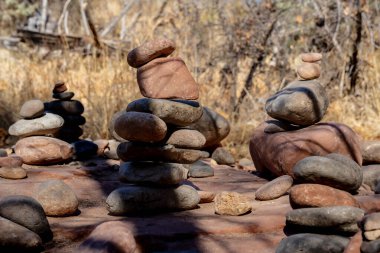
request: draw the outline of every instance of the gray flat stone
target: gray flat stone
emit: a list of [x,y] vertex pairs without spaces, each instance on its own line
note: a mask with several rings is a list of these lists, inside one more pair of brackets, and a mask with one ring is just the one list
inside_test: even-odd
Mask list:
[[205,163],[202,161],[196,161],[195,163],[191,164],[185,165],[189,170],[189,176],[193,178],[199,178],[210,177],[214,176],[214,170],[211,166],[206,163]]

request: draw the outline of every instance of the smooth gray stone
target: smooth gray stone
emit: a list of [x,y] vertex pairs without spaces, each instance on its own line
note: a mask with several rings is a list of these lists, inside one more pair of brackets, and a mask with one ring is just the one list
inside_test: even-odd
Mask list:
[[29,100],[24,103],[21,108],[19,113],[22,118],[29,119],[37,118],[43,115],[44,113],[44,105],[42,101],[37,99],[32,99],[34,100]]
[[198,120],[202,116],[203,112],[202,106],[196,101],[182,100],[157,99],[147,98],[143,98],[134,101],[129,104],[126,110],[129,111],[143,112],[153,114],[162,119],[165,123],[174,125],[179,126],[187,126]]
[[206,158],[210,155],[208,153],[200,150],[184,149],[175,148],[173,145],[166,145],[162,146],[156,145],[151,145],[144,143],[127,142],[123,142],[118,146],[117,151],[118,156],[121,160],[126,161],[159,161],[173,163],[179,163],[188,164],[193,163],[198,160],[202,158]]
[[377,184],[379,178],[380,180],[380,164],[372,164],[374,165],[370,165],[362,166],[363,176],[363,184],[365,184],[369,186],[374,191]]
[[314,124],[320,121],[325,114],[329,103],[327,94],[324,87],[314,80],[307,81],[294,81],[290,83],[283,89],[277,92],[266,101],[265,109],[268,115],[276,119],[286,121],[296,125],[302,125],[306,126]]
[[45,241],[52,239],[52,232],[50,228],[49,224],[42,206],[33,198],[26,196],[18,195],[14,195],[5,197],[0,200],[0,216],[16,223],[29,229],[37,234]]
[[357,221],[361,220],[364,215],[364,211],[358,208],[349,206],[335,206],[331,207],[309,208],[296,209],[287,213],[286,218],[286,224],[292,226],[292,225],[313,228],[330,228],[335,231],[341,232],[354,233],[358,231]]
[[372,241],[363,241],[360,249],[361,251],[361,253],[379,253],[380,251],[380,239]]
[[230,125],[228,120],[218,113],[209,108],[204,106],[203,109],[203,113],[201,118],[192,124],[188,126],[189,129],[193,129],[198,131],[204,135],[206,139],[206,143],[205,143],[204,147],[210,147],[220,143],[223,139],[227,137],[230,131]]
[[279,120],[267,120],[266,123],[269,124],[265,127],[264,132],[267,133],[271,133],[284,132],[297,130],[302,128],[301,126],[289,124],[288,122]]
[[189,169],[189,176],[193,178],[197,178],[210,177],[214,176],[214,169],[209,165],[201,161],[197,161],[195,162],[196,163],[184,165]]
[[188,179],[188,170],[182,164],[168,163],[141,162],[123,162],[120,164],[119,175],[119,179],[124,182],[141,184],[148,183],[158,185],[173,185],[178,184],[184,180]]
[[194,188],[186,185],[182,185],[178,187],[162,188],[157,188],[136,186],[124,187],[114,190],[108,197],[106,201],[107,209],[111,215],[120,215],[138,213],[157,213],[169,210],[186,210],[195,208],[198,204],[200,200],[198,193]]
[[293,168],[294,179],[299,182],[304,183],[313,183],[327,185],[339,189],[347,191],[352,192],[356,191],[360,186],[362,182],[362,176],[360,166],[358,166],[359,170],[347,162],[343,162],[343,160],[332,159],[333,157],[310,156],[303,159],[297,162]]
[[53,93],[53,98],[61,100],[69,100],[73,98],[75,94],[73,93],[75,92],[63,92],[61,93]]
[[203,147],[206,142],[206,140],[204,136],[199,131],[188,129],[180,129],[173,132],[167,137],[166,144],[170,144],[174,146],[179,148],[200,149]]
[[83,113],[84,112],[84,108],[83,104],[79,101],[75,100],[63,101],[65,100],[55,100],[44,104],[45,105],[45,109],[54,113],[61,114],[79,115]]
[[345,249],[349,242],[349,239],[341,236],[331,235],[324,235],[316,234],[303,233],[299,234],[293,235],[283,239],[276,250],[276,253],[342,253]]
[[363,164],[380,164],[380,141],[375,141],[366,141],[362,142],[361,146],[361,150],[363,158]]
[[22,226],[7,219],[0,217],[0,252],[25,252],[34,251],[34,252],[42,250],[42,240],[37,234],[23,226]]
[[235,162],[235,160],[231,153],[225,148],[221,147],[217,148],[216,148],[212,154],[211,158],[215,160],[219,165],[233,165]]
[[108,129],[111,136],[116,140],[120,142],[125,142],[126,140],[118,135],[115,130],[115,122],[119,117],[125,113],[124,109],[123,111],[119,111],[114,114],[111,119],[109,125]]
[[50,113],[47,113],[43,116],[38,118],[32,119],[23,119],[19,120],[9,127],[8,131],[10,135],[21,137],[34,136],[39,135],[52,134],[56,132],[63,126],[64,122],[63,118],[58,115]]

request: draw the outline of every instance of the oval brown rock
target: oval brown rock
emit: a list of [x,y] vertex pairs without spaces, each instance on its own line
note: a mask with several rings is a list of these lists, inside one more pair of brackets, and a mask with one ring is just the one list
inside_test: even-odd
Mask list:
[[288,175],[283,175],[265,184],[258,189],[255,193],[255,198],[258,200],[270,200],[278,198],[282,196],[292,187],[293,183],[293,178]]

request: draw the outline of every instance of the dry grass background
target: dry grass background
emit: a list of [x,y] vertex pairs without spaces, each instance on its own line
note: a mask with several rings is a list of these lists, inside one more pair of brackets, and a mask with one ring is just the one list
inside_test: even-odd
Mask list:
[[[245,86],[248,74],[257,53],[251,48],[260,48],[261,44],[255,40],[264,29],[262,25],[267,22],[258,12],[262,8],[268,8],[270,13],[274,13],[271,6],[260,6],[254,1],[181,1],[141,0],[135,2],[124,21],[127,31],[125,39],[131,50],[146,40],[161,36],[173,39],[177,44],[177,49],[174,54],[183,58],[201,88],[201,103],[214,109],[230,120],[232,128],[230,135],[222,142],[238,157],[248,157],[248,141],[253,129],[266,118],[264,109],[265,99],[296,77],[294,70],[298,54],[307,51],[324,51],[323,73],[320,80],[328,88],[331,103],[325,120],[342,122],[350,126],[366,139],[380,139],[380,94],[379,90],[380,78],[380,53],[374,42],[380,36],[376,18],[370,21],[376,23],[362,29],[372,36],[364,36],[359,52],[360,60],[360,77],[354,94],[346,92],[349,82],[345,78],[349,77],[342,68],[348,61],[347,57],[338,58],[336,49],[329,47],[321,49],[313,44],[316,38],[325,38],[315,31],[314,19],[310,18],[314,12],[311,1],[279,1],[277,8],[284,12],[279,15],[270,40],[263,49],[265,53],[251,81],[247,96],[238,104],[239,110],[233,110],[238,98]],[[75,92],[75,97],[85,105],[85,116],[87,120],[84,137],[97,138],[109,138],[108,123],[114,112],[125,108],[129,102],[140,97],[135,77],[136,70],[128,66],[125,54],[117,53],[83,57],[81,54],[64,50],[52,53],[47,57],[42,57],[39,48],[25,47],[17,52],[0,49],[0,127],[6,128],[17,119],[20,106],[28,99],[37,98],[46,101],[51,100],[52,85],[58,80],[63,80],[68,84],[69,90]],[[95,24],[100,28],[118,14],[125,1],[120,0],[99,1],[89,1],[89,11]],[[80,18],[73,5],[70,26],[72,33],[81,34]],[[4,21],[2,33],[10,33],[14,28]],[[53,7],[60,9],[62,4],[59,0],[50,2]],[[119,38],[120,26],[108,37]],[[350,10],[343,13],[349,21]],[[338,29],[345,29],[343,22]],[[261,24],[255,22],[260,19],[264,19]],[[346,50],[342,35],[342,47]]]

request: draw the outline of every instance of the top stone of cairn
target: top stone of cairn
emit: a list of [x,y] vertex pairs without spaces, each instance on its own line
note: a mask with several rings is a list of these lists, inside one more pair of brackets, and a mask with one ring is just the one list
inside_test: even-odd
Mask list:
[[322,54],[320,53],[305,53],[301,54],[301,59],[303,62],[307,62],[312,63],[320,61],[322,58]]
[[127,59],[129,65],[135,68],[141,67],[142,66],[156,58],[161,57],[165,57],[171,54],[175,49],[175,43],[169,39],[165,39],[161,38],[162,39],[158,39],[145,42],[145,43],[129,52]]

